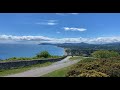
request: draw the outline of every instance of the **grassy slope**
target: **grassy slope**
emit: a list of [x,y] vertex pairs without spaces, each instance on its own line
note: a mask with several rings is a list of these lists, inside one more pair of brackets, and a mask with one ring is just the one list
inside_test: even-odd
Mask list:
[[15,69],[1,70],[0,71],[0,76],[11,75],[9,74],[14,74],[26,71],[32,69],[36,67],[42,67],[47,66],[53,64],[50,62],[49,62],[42,64],[38,64],[24,67],[20,67]]
[[77,60],[81,58],[83,58],[83,56],[74,56],[69,59],[70,60]]

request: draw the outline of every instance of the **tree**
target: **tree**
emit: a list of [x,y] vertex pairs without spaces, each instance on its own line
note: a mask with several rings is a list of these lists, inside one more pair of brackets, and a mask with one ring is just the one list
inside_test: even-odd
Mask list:
[[48,51],[43,51],[39,53],[35,56],[38,58],[42,58],[41,57],[47,58],[51,56]]
[[65,52],[68,54],[66,55],[70,55],[71,51],[70,49],[65,49]]

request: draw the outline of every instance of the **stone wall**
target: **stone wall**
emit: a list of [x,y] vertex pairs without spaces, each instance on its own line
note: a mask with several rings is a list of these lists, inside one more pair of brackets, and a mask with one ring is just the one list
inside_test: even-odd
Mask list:
[[41,64],[47,62],[54,62],[59,61],[65,58],[67,56],[60,58],[56,59],[52,59],[42,60],[30,60],[22,61],[18,61],[4,62],[0,62],[0,69],[9,69],[21,67],[28,66],[36,64],[40,64],[41,62]]

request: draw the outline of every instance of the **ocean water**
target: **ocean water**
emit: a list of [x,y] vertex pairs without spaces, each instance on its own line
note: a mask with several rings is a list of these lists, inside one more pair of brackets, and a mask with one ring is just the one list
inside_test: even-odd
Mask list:
[[56,46],[50,45],[43,45],[29,44],[0,44],[0,59],[5,59],[13,57],[32,57],[36,55],[38,53],[42,51],[46,50],[52,55],[56,55],[60,56],[64,55],[64,49]]

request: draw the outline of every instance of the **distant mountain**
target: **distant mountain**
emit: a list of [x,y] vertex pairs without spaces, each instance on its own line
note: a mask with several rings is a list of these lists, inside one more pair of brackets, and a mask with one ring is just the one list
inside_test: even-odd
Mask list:
[[38,45],[53,45],[55,44],[49,43],[41,43]]
[[120,45],[120,42],[109,43],[105,44],[91,44],[82,42],[80,43],[41,43],[38,45]]
[[53,45],[64,48],[74,48],[77,49],[75,48],[82,49],[107,49],[107,50],[111,49],[120,50],[120,42],[111,43],[105,44],[90,44],[82,42],[80,43],[58,43],[54,44],[50,43],[42,43],[38,45]]
[[55,43],[57,44],[49,43],[41,43],[38,45],[88,45],[88,43],[80,42],[82,43]]
[[115,42],[113,43],[109,43],[105,45],[120,45],[120,42]]
[[80,42],[82,43],[62,43],[67,45],[69,44],[74,45],[88,45],[88,43]]

